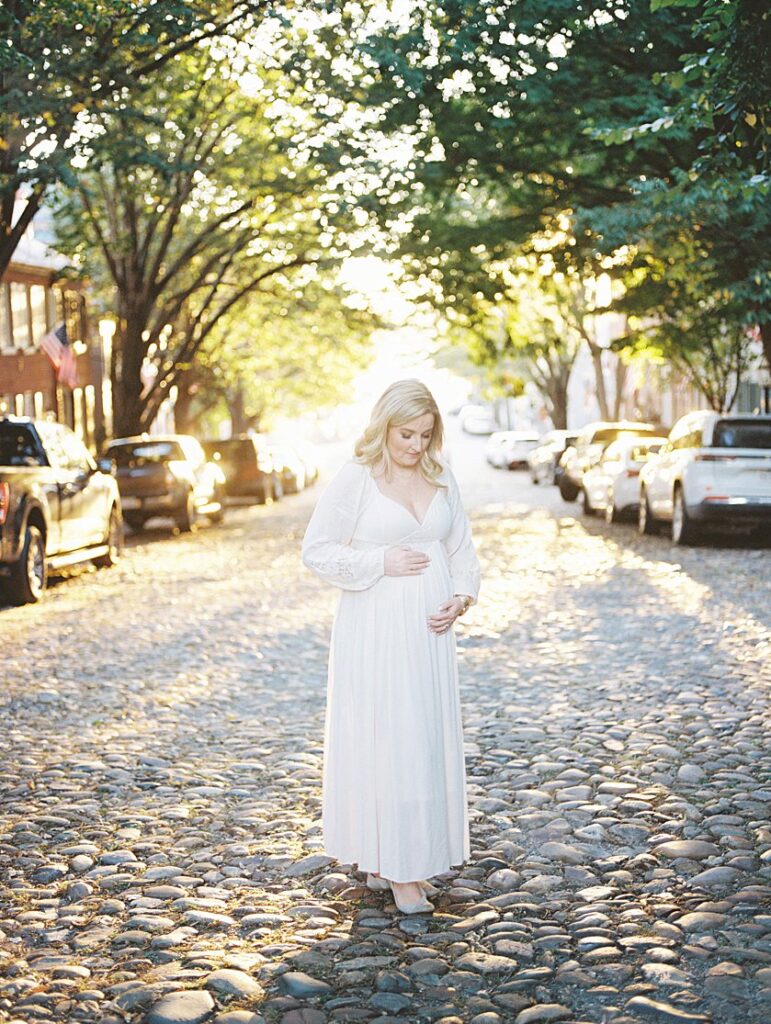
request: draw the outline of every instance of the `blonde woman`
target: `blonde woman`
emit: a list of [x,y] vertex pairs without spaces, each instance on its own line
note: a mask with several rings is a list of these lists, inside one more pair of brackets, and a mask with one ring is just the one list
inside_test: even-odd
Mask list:
[[466,860],[469,850],[463,744],[453,623],[476,600],[481,572],[454,475],[439,461],[444,427],[431,392],[418,380],[403,380],[391,385],[375,404],[369,424],[355,446],[355,455],[329,484],[312,515],[303,543],[303,564],[342,591],[332,633],[324,759],[323,826],[326,851],[341,862],[358,864],[372,889],[391,889],[396,905],[404,913],[432,912],[434,908],[426,897],[437,891],[426,880]]

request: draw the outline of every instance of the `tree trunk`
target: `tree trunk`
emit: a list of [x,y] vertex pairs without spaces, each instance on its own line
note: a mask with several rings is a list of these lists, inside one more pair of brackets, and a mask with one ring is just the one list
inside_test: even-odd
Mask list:
[[563,430],[567,430],[567,390],[556,386],[550,397],[550,416],[554,429]]
[[235,391],[228,397],[228,408],[231,419],[231,433],[234,437],[239,434],[245,433],[248,428],[244,399],[243,387],[239,384]]
[[603,349],[599,346],[591,343],[587,341],[595,371],[596,392],[601,418],[607,421],[612,419],[611,411],[609,407],[603,364]]
[[116,357],[113,362],[112,388],[114,408],[114,430],[117,437],[130,436],[142,432],[142,412],[143,408],[141,370],[145,355],[144,324],[134,309],[129,306],[120,309],[121,304],[119,299],[119,322],[115,337]]
[[613,414],[613,420],[617,421],[621,419],[622,408],[624,401],[624,391],[628,374],[629,367],[622,360],[619,356],[616,356],[615,377],[615,390]]
[[539,374],[536,382],[541,390],[554,429],[567,429],[568,401],[568,382],[571,370],[563,370],[561,372],[549,374],[548,376]]
[[177,385],[178,389],[177,396],[174,406],[174,416],[175,428],[178,433],[193,433],[193,425],[192,406],[194,398],[196,381],[194,374],[187,373],[182,376]]
[[771,319],[768,320],[760,319],[758,325],[768,372],[771,374]]

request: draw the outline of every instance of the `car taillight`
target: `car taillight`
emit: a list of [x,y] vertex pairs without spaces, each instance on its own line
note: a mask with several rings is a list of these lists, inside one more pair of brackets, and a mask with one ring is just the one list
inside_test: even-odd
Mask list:
[[10,485],[7,483],[0,483],[0,525],[4,524],[8,514],[10,503]]

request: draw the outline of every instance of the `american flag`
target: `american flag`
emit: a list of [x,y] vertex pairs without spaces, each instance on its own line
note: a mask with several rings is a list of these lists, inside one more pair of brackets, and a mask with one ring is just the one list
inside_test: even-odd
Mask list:
[[67,336],[66,324],[62,323],[57,327],[44,335],[41,339],[39,344],[56,370],[57,382],[73,390],[77,383],[77,360]]

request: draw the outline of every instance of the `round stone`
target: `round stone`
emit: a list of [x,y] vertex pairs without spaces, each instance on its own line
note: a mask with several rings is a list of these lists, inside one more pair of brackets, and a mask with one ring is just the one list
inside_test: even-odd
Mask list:
[[215,1008],[214,1000],[208,992],[195,990],[185,990],[168,994],[152,1006],[147,1016],[147,1024],[202,1024]]
[[205,986],[222,995],[238,998],[260,998],[263,994],[263,989],[257,981],[244,971],[233,969],[223,968],[210,973],[205,980]]
[[562,1021],[568,1020],[574,1016],[571,1009],[561,1004],[549,1003],[551,1004],[540,1004],[529,1007],[520,1012],[515,1019],[515,1024],[541,1024],[541,1022]]
[[719,855],[721,851],[718,846],[707,841],[697,840],[676,840],[665,842],[654,847],[652,852],[669,859],[684,858],[696,860],[700,860]]
[[299,998],[314,998],[329,994],[333,991],[329,984],[302,972],[287,972],[279,977],[279,987],[285,994]]

